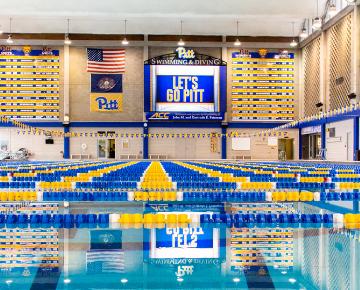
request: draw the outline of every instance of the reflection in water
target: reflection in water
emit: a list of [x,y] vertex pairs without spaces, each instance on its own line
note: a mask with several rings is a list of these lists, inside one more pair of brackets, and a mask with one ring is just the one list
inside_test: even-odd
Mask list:
[[[194,225],[184,228],[175,226],[160,228],[151,227],[134,229],[127,229],[116,223],[106,227],[44,228],[28,224],[22,228],[11,228],[3,224],[0,230],[0,289],[169,289],[178,288],[195,289],[246,289],[250,288],[283,289],[359,289],[359,282],[356,278],[359,273],[360,248],[359,232],[325,228],[315,225],[308,228],[292,227],[280,227],[276,224],[264,224],[248,225],[240,228],[230,227],[225,224],[201,225]],[[146,206],[145,211],[166,212],[164,211],[210,213],[225,211],[231,213],[245,212],[252,213],[262,212],[267,213],[319,212],[318,208],[303,204],[285,207],[274,204],[247,204],[221,204],[201,207],[192,205]],[[13,204],[12,207],[19,213],[49,212],[94,213],[114,212],[143,213],[145,209],[141,206],[99,208],[95,210],[89,206],[73,206],[69,209],[58,208],[56,204],[36,204]],[[7,211],[4,204],[2,212]]]

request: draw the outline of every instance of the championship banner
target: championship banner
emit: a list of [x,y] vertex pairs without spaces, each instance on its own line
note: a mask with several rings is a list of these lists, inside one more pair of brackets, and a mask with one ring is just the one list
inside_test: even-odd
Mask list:
[[231,101],[232,111],[232,121],[290,121],[294,119],[295,77],[295,65],[294,54],[283,51],[277,53],[273,52],[269,52],[265,49],[261,49],[256,52],[251,52],[246,50],[242,50],[232,53],[232,78],[231,82],[232,88],[232,97]]
[[122,74],[92,74],[91,77],[90,110],[92,112],[123,112]]
[[0,49],[0,102],[1,110],[0,115],[15,119],[28,119],[59,120],[59,94],[60,66],[59,51],[44,47],[43,49],[32,50],[31,46],[24,46],[22,50],[13,50],[8,46],[2,46]]

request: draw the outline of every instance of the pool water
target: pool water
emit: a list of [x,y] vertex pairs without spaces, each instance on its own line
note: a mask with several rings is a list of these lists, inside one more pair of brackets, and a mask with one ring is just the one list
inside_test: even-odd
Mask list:
[[[1,225],[0,250],[0,289],[179,289],[360,289],[360,253],[359,230],[338,229],[331,225],[315,224],[306,225],[254,224],[239,227],[223,224],[192,224],[184,226],[164,225],[127,225],[117,222],[106,225],[74,225],[67,228],[61,227],[25,225],[20,227]],[[179,212],[205,213],[219,210],[229,213],[246,212],[265,212],[330,213],[329,208],[319,208],[307,203],[289,203],[285,205],[268,203],[216,203],[212,204],[170,203],[107,203],[75,202],[63,208],[63,203],[4,203],[0,205],[3,212],[10,209],[20,212],[54,212],[78,214],[91,213],[112,213]],[[351,208],[353,202],[348,202],[345,207]]]

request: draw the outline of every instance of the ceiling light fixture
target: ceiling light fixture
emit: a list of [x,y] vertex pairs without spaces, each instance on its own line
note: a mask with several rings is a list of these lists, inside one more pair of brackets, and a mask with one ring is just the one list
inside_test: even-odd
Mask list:
[[317,16],[313,19],[313,23],[312,26],[314,30],[316,30],[320,29],[322,25],[322,21],[320,17],[318,16],[319,14],[319,1],[317,0]]
[[332,17],[336,15],[337,13],[336,4],[334,3],[330,3],[328,7],[328,13],[330,17]]
[[[294,37],[290,44],[290,47],[294,47],[293,48],[297,46],[298,44],[298,43],[295,39]],[[292,33],[293,37],[295,35],[294,28],[295,23],[293,21],[292,24]]]
[[177,44],[179,45],[177,46],[183,47],[181,46],[185,46],[185,43],[182,38],[183,32],[183,22],[181,19],[180,24],[180,38]]
[[66,45],[70,45],[72,42],[69,35],[70,27],[70,19],[67,19],[67,33],[65,35],[64,44]]
[[299,36],[301,37],[299,38],[306,38],[308,35],[307,31],[305,27],[303,27]]
[[121,45],[128,45],[129,43],[129,42],[126,37],[127,33],[127,20],[124,20],[124,37],[121,43],[123,44]]
[[312,26],[314,30],[319,30],[322,26],[322,21],[319,17],[315,17],[313,20],[313,24]]
[[345,0],[350,4],[355,4],[357,0]]
[[12,31],[12,19],[10,16],[9,21],[9,32],[10,32],[6,41],[8,44],[12,44],[14,42],[12,38],[12,33],[11,35]]
[[237,37],[234,43],[234,46],[241,46],[241,43],[239,39],[239,21],[237,21]]

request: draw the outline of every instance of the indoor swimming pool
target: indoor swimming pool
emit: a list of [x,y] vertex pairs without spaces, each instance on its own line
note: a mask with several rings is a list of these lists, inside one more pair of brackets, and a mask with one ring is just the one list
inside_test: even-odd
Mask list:
[[357,166],[345,164],[192,162],[184,161],[123,161],[119,162],[73,162],[5,163],[1,165],[0,188],[0,289],[325,289],[359,289],[360,234],[358,182],[359,170]]

